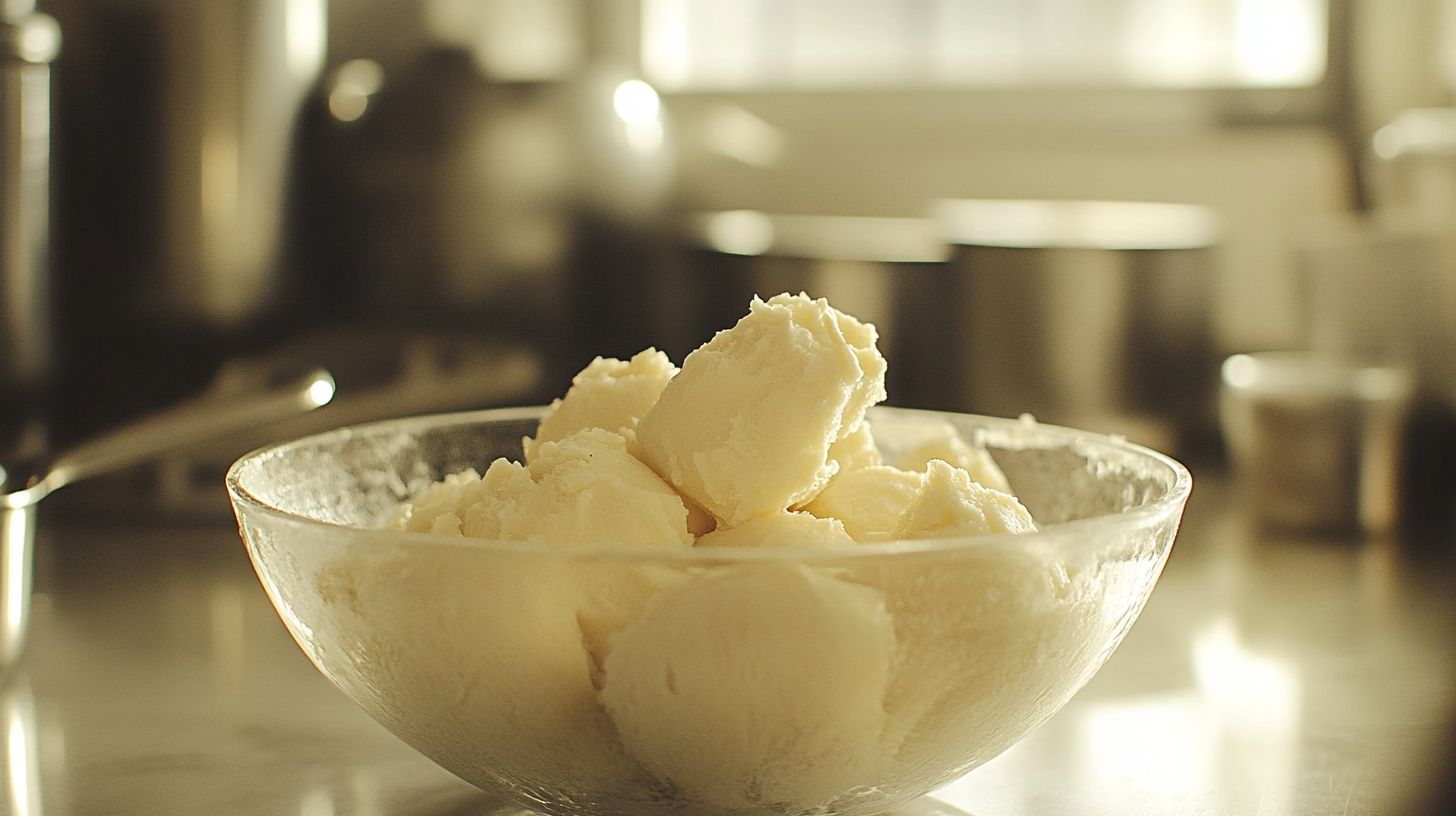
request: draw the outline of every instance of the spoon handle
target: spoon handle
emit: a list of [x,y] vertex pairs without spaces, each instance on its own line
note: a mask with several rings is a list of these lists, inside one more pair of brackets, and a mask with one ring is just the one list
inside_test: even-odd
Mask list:
[[335,384],[328,370],[317,368],[281,387],[251,394],[208,392],[109,432],[66,451],[56,458],[44,479],[47,492],[73,482],[142,462],[166,452],[292,416],[327,404],[334,396]]

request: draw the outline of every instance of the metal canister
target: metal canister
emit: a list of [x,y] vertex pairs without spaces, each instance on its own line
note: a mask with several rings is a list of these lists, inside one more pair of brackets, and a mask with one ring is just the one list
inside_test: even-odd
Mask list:
[[1409,369],[1310,352],[1265,352],[1231,356],[1222,365],[1221,415],[1242,500],[1255,522],[1284,531],[1330,533],[1387,533],[1399,522],[1402,439],[1415,381]]
[[1146,202],[1046,200],[961,200],[939,201],[935,213],[945,239],[955,246],[943,298],[954,299],[961,317],[954,336],[946,339],[948,367],[959,372],[961,410],[1003,416],[1031,413],[1043,421],[1124,434],[1138,442],[1187,454],[1217,439],[1216,393],[1218,360],[1212,339],[1212,252],[1219,228],[1213,210],[1199,205]]

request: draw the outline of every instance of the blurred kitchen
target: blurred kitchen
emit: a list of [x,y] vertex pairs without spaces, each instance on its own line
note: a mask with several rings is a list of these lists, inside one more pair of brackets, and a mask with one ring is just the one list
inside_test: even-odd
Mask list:
[[[678,359],[740,313],[750,294],[801,288],[876,322],[892,364],[892,403],[1017,415],[1123,433],[1194,459],[1219,457],[1218,361],[1235,352],[1316,348],[1370,353],[1418,374],[1421,429],[1448,446],[1456,382],[1456,280],[1444,260],[1448,197],[1440,107],[1448,95],[1442,3],[1406,1],[1395,9],[1316,0],[1269,0],[773,3],[426,0],[281,0],[198,5],[137,0],[60,0],[46,7],[65,34],[64,58],[55,61],[53,253],[43,394],[51,444],[69,442],[202,388],[226,359],[313,356],[343,370],[344,380],[383,380],[469,352],[535,367],[516,387],[419,406],[428,410],[548,399],[593,355],[624,356],[654,344]],[[1330,242],[1372,247],[1360,262],[1331,262]]]
[[191,396],[240,401],[295,369],[325,366],[338,382],[332,405],[175,451],[49,499],[37,538],[32,644],[4,697],[11,813],[492,813],[491,806],[350,709],[290,644],[249,571],[229,518],[220,475],[236,456],[267,442],[388,416],[550,401],[594,355],[625,357],[653,345],[681,359],[744,312],[751,295],[804,290],[877,325],[890,368],[890,404],[1036,418],[1128,437],[1188,461],[1198,485],[1164,582],[1123,650],[1064,715],[941,797],[976,816],[1079,813],[1416,813],[1449,789],[1456,677],[1456,1],[1448,0],[48,0],[6,0],[10,51],[2,90],[5,274],[0,418],[7,464],[75,444]]

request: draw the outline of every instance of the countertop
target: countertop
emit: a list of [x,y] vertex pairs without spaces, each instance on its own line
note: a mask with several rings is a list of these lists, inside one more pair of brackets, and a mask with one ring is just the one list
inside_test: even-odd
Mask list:
[[[1456,776],[1456,583],[1451,566],[1456,543],[1416,558],[1397,542],[1277,538],[1253,532],[1220,479],[1200,476],[1169,564],[1143,616],[1102,672],[1059,715],[1007,753],[905,812],[1014,816],[1192,816],[1196,814],[1308,816],[1415,813],[1432,789],[1449,796]],[[28,816],[166,816],[170,814],[342,816],[483,816],[514,811],[426,761],[363,714],[315,670],[289,637],[255,579],[235,530],[225,523],[172,526],[103,523],[44,513],[37,555],[37,592],[29,652],[0,695],[5,767],[0,779],[8,812]]]

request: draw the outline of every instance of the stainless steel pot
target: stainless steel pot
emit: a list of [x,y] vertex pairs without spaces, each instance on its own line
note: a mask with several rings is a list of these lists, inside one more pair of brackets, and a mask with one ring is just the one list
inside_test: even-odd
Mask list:
[[275,390],[239,394],[229,387],[225,370],[210,390],[198,397],[105,434],[56,457],[27,468],[15,463],[0,470],[6,492],[0,496],[0,671],[13,666],[22,654],[27,633],[32,579],[32,558],[39,502],[50,493],[70,483],[152,459],[162,453],[288,417],[324,405],[332,399],[335,388],[332,376],[320,368]]
[[954,246],[944,298],[955,300],[961,323],[945,343],[947,359],[960,376],[962,410],[1004,416],[1031,413],[1043,421],[1123,434],[1141,443],[1189,457],[1217,439],[1217,358],[1212,337],[1212,273],[1218,226],[1214,211],[1203,206],[1149,202],[1021,200],[943,200],[935,208],[945,238]]

